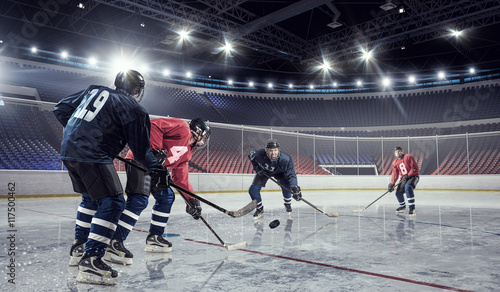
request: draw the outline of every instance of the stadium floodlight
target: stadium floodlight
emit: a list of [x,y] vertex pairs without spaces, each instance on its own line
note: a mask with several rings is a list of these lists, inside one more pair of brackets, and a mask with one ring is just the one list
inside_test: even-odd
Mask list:
[[227,42],[226,43],[223,47],[223,49],[227,55],[228,54],[231,53],[233,51],[233,47],[231,43]]
[[131,61],[132,60],[122,57],[114,60],[112,66],[113,70],[117,72],[120,72],[128,70],[132,68]]
[[438,78],[441,80],[445,79],[446,75],[444,71],[439,71],[438,74]]
[[191,78],[192,76],[192,74],[189,70],[187,73],[186,71],[186,76],[187,78]]
[[185,40],[189,38],[189,33],[188,31],[184,29],[184,30],[178,32],[179,36],[180,36],[181,40]]
[[370,61],[373,57],[373,55],[372,51],[362,50],[362,59],[366,61]]
[[324,71],[328,71],[332,68],[330,63],[329,62],[325,60],[321,65],[321,69]]
[[249,82],[249,87],[254,87],[254,82],[252,81]]
[[31,49],[31,53],[35,53],[33,54],[37,53],[37,47],[32,47]]
[[80,2],[77,6],[77,8],[81,9],[85,9],[85,5],[84,4]]
[[170,70],[166,69],[164,69],[162,73],[163,73],[164,76],[169,76],[170,74]]
[[401,6],[398,10],[398,11],[400,14],[405,13],[405,10],[403,6]]
[[408,82],[411,84],[415,84],[416,82],[416,77],[414,75],[410,75],[408,78]]
[[333,85],[333,87],[338,87],[338,86],[337,82],[335,82],[331,85]]
[[228,80],[228,85],[233,85],[233,80],[231,79]]
[[268,88],[273,88],[273,83],[268,83]]
[[311,84],[309,87],[312,91],[314,89],[314,85]]
[[459,37],[462,35],[462,31],[456,30],[452,30],[451,33],[451,35],[458,38]]
[[294,85],[293,87],[293,84],[289,83],[291,84],[288,85],[289,89],[293,89]]
[[385,77],[384,79],[383,77],[382,84],[384,88],[386,87],[389,87],[391,84],[391,79],[387,77]]
[[475,74],[475,68],[471,67],[469,70],[470,75],[471,74]]
[[356,83],[357,86],[360,87],[363,85],[362,81],[361,80],[357,80]]
[[61,59],[68,59],[68,58],[69,55],[67,51],[62,51],[60,57],[61,55]]
[[88,64],[91,66],[96,66],[97,64],[97,60],[96,58],[92,56],[92,58],[91,56],[88,60]]

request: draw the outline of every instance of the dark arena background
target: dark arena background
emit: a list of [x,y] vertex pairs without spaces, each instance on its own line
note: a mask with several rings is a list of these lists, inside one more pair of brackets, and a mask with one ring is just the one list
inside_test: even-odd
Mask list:
[[[258,289],[277,291],[496,291],[499,284],[500,180],[500,1],[420,1],[412,0],[350,1],[312,0],[290,1],[199,0],[188,1],[122,0],[71,1],[67,0],[7,0],[0,2],[0,151],[1,291],[186,291],[240,291]],[[247,154],[265,147],[267,139],[278,139],[281,150],[292,157],[303,197],[326,212],[339,212],[340,216],[332,219],[302,202],[293,201],[292,215],[285,214],[280,188],[270,180],[262,192],[266,213],[263,220],[254,220],[251,214],[234,219],[202,203],[204,216],[219,236],[230,243],[249,242],[246,248],[227,252],[208,228],[185,213],[182,197],[176,197],[165,234],[174,245],[171,254],[159,255],[144,252],[144,241],[151,218],[152,197],[125,245],[135,254],[133,266],[111,265],[119,271],[118,285],[110,287],[76,283],[77,267],[67,267],[80,194],[74,193],[68,173],[59,156],[64,129],[51,111],[58,101],[93,84],[112,87],[117,72],[135,69],[145,75],[145,96],[141,103],[153,119],[163,117],[206,120],[212,129],[209,146],[195,151],[189,165],[189,178],[195,193],[231,211],[249,203],[248,189],[255,175]],[[417,217],[394,213],[398,203],[393,192],[381,197],[388,189],[396,145],[415,158],[420,170],[420,181],[415,191]],[[126,182],[125,165],[117,158],[114,163],[123,186]],[[270,230],[269,222],[279,219],[282,224]]]

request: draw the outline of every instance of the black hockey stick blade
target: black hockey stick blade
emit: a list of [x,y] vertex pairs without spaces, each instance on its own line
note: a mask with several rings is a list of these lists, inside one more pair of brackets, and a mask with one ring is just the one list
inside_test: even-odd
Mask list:
[[304,202],[318,211],[324,214],[329,217],[340,217],[340,214],[337,212],[327,213],[322,210],[316,206],[306,200],[302,198],[301,201],[305,201]]
[[242,208],[236,211],[229,211],[228,214],[229,215],[235,218],[237,218],[245,215],[249,213],[255,209],[257,205],[257,201],[256,200],[252,200],[251,202]]
[[[243,242],[232,245],[229,245],[225,243],[224,242],[219,236],[208,223],[200,213],[199,218],[204,224],[219,241],[226,250],[234,250],[243,248],[247,246],[247,242]],[[178,190],[181,196],[189,207],[189,208],[193,208],[192,204],[188,200],[183,192]]]

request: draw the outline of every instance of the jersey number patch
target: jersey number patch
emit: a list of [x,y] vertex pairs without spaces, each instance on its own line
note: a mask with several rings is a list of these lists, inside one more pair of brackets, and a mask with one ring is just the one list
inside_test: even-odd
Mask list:
[[399,167],[401,171],[402,175],[406,175],[408,172],[406,168],[404,163],[402,161],[399,165]]
[[187,152],[188,151],[188,147],[186,146],[174,146],[170,148],[170,150],[171,154],[173,155],[167,158],[170,164],[172,164],[181,158],[181,156]]
[[[75,113],[74,117],[77,118],[82,119],[88,122],[92,121],[96,116],[102,108],[106,102],[109,96],[109,91],[102,91],[95,99],[98,89],[94,89],[88,93],[88,97],[87,100],[83,106],[78,108],[78,109]],[[92,107],[89,106],[93,100]]]

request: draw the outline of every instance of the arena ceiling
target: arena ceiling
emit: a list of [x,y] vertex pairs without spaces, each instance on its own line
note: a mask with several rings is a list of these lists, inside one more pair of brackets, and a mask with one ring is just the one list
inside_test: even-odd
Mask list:
[[[102,62],[118,57],[143,63],[158,71],[167,68],[173,72],[192,71],[196,75],[221,79],[232,78],[246,80],[253,78],[301,82],[320,80],[351,79],[355,76],[390,75],[402,75],[411,72],[433,72],[437,70],[464,71],[473,66],[479,69],[500,68],[500,1],[457,0],[453,1],[433,0],[351,1],[311,0],[290,1],[282,0],[255,1],[233,0],[162,1],[158,0],[108,0],[80,1],[62,0],[3,0],[0,5],[0,51],[2,55],[50,60],[55,59],[62,50],[68,50],[68,61],[82,62],[90,56],[96,56]],[[362,50],[371,51],[373,56],[371,62],[361,59]],[[227,42],[231,42],[234,50],[229,54],[220,49]],[[183,30],[189,30],[189,39],[181,41],[178,33]],[[326,59],[331,65],[327,73],[318,68]],[[35,56],[29,50],[33,45],[39,49]],[[463,32],[459,37],[451,35],[452,30]]]

